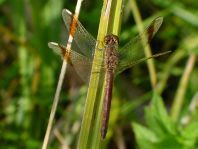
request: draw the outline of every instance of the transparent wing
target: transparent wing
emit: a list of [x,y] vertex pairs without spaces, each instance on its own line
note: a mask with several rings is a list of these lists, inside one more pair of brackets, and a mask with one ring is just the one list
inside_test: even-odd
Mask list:
[[[72,50],[73,50],[88,57],[92,57],[93,56],[96,43],[96,41],[93,37],[82,25],[77,19],[76,21],[72,14],[69,10],[65,9],[62,11],[62,15],[64,22],[65,23],[68,34],[71,33],[73,34],[74,41],[72,41]],[[73,19],[74,18],[74,19],[73,23],[71,23]],[[70,28],[72,28],[71,31],[70,33]]]
[[[168,54],[172,51],[165,51],[167,52],[163,52],[155,54],[149,57],[145,57],[135,61],[128,64],[127,67],[125,67],[126,65],[122,67],[120,67],[119,71],[116,71],[116,75],[122,72],[128,68],[133,67],[135,65],[150,59],[153,58]],[[129,66],[131,67],[128,67]]]
[[146,58],[144,55],[144,50],[143,52],[144,46],[142,43],[143,40],[146,44],[148,44],[157,32],[159,29],[163,21],[163,18],[161,17],[159,17],[155,19],[152,22],[146,29],[143,33],[137,36],[131,40],[122,48],[118,50],[119,54],[119,63],[116,72],[117,74],[120,73],[125,70],[140,62],[148,59],[153,57]]
[[58,43],[53,42],[49,42],[48,45],[48,47],[52,49],[54,53],[55,53],[60,56],[61,56],[62,60],[63,59],[65,51],[64,51],[60,48]]
[[[82,55],[81,54],[71,50],[71,52],[68,58],[66,58],[67,62],[72,66],[80,77],[84,82],[88,82],[89,80],[90,75],[91,71],[92,63],[92,59],[90,59]],[[49,42],[48,44],[49,48],[51,48],[55,53],[59,55],[63,58],[64,58],[64,54],[66,51],[66,47],[57,43],[53,42]]]

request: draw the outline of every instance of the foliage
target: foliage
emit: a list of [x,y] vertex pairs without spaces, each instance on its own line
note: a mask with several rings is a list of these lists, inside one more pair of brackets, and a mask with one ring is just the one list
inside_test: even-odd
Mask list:
[[[159,16],[164,16],[164,23],[151,43],[152,52],[155,53],[171,50],[171,54],[164,56],[155,59],[155,67],[157,74],[157,84],[154,89],[151,87],[149,75],[147,68],[146,63],[142,63],[124,72],[115,79],[112,104],[109,127],[107,137],[103,142],[102,148],[137,148],[138,145],[141,148],[168,148],[172,147],[189,149],[194,148],[198,148],[197,137],[197,126],[198,121],[197,98],[196,94],[198,89],[197,82],[198,70],[196,66],[196,62],[198,37],[198,10],[197,12],[198,4],[196,0],[183,0],[179,1],[163,0],[147,0],[143,1],[137,1],[138,10],[142,17],[144,25],[148,24],[155,18]],[[48,41],[60,41],[65,45],[66,35],[65,29],[61,14],[62,9],[66,8],[74,12],[76,1],[50,0],[41,1],[29,0],[0,0],[0,112],[0,148],[7,149],[24,148],[28,148],[32,149],[41,147],[46,128],[54,94],[56,87],[61,65],[61,59],[55,55],[47,46]],[[64,83],[52,133],[51,132],[49,148],[55,148],[64,147],[75,148],[77,145],[84,106],[87,93],[87,86],[82,84],[80,79],[73,70],[68,69]],[[98,1],[84,0],[79,19],[88,31],[96,38],[102,5],[102,1]],[[122,23],[119,37],[121,46],[128,41],[138,33],[135,21],[134,22],[131,4],[131,0],[126,0],[123,9]],[[143,115],[143,111],[152,95],[153,90],[155,90],[151,104],[146,109]],[[177,104],[180,108],[172,108]],[[163,96],[163,101],[159,96]],[[146,126],[139,125],[145,123]],[[133,133],[135,133],[135,140]]]
[[171,148],[178,149],[193,149],[198,147],[197,145],[198,133],[196,128],[198,127],[198,122],[196,121],[192,121],[189,125],[185,126],[180,125],[182,124],[177,124],[172,121],[165,108],[163,103],[162,102],[162,98],[156,93],[154,93],[151,104],[150,106],[146,108],[145,113],[147,127],[142,126],[136,123],[133,123],[133,127],[137,141],[138,144],[141,149],[156,149],[160,148],[165,149]]

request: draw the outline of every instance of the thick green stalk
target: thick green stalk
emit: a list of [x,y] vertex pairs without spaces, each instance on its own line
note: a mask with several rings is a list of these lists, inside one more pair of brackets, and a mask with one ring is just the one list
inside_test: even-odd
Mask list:
[[[94,73],[99,71],[100,69],[98,64],[102,64],[103,50],[100,50],[104,48],[103,42],[104,38],[107,33],[113,33],[117,35],[118,34],[119,26],[120,22],[119,24],[118,22],[116,26],[115,20],[120,20],[121,4],[119,4],[123,1],[117,0],[119,1],[108,0],[104,0],[100,21],[97,39],[98,43],[96,47],[92,69],[92,73],[90,79],[90,80],[87,97],[85,105],[84,113],[82,122],[81,127],[80,134],[78,142],[78,148],[83,149],[95,149],[100,148],[101,140],[101,136],[100,132],[101,128],[101,118],[102,112],[104,84],[102,87],[105,75],[104,73]],[[120,7],[120,12],[118,11],[118,7]]]
[[[90,148],[91,145],[89,144],[91,143],[90,139],[92,134],[93,126],[94,113],[96,112],[96,108],[97,98],[98,100],[97,95],[100,84],[99,82],[100,78],[100,73],[92,73],[90,79],[89,85],[85,106],[81,127],[78,143],[78,148],[81,149],[86,149]],[[99,28],[97,40],[99,41],[103,41],[103,39],[105,35],[107,32],[108,20],[108,16],[104,14],[107,7],[107,1],[105,0],[104,1],[103,7],[101,15]],[[101,51],[97,50],[98,49],[102,49],[103,47],[104,46],[100,43],[102,42],[98,42],[98,43],[96,46],[94,63],[92,64],[99,63],[103,63],[101,62],[95,62],[97,61],[96,57],[101,57],[102,55]],[[98,67],[93,65],[92,71],[94,71],[94,68]],[[98,142],[99,142],[99,140],[95,141]]]
[[[121,21],[122,2],[122,0],[113,0],[111,6],[110,11],[110,15],[108,27],[107,34],[111,34],[118,35],[119,33]],[[104,81],[103,86],[102,93],[99,100],[100,100],[99,107],[99,108],[96,114],[96,120],[95,124],[96,124],[94,128],[94,132],[95,136],[93,136],[92,141],[92,147],[95,148],[99,148],[100,146],[100,142],[96,141],[99,140],[101,137],[101,124],[103,112],[103,104],[105,88],[105,83]],[[106,80],[105,78],[103,81]],[[105,77],[106,79],[106,76]]]

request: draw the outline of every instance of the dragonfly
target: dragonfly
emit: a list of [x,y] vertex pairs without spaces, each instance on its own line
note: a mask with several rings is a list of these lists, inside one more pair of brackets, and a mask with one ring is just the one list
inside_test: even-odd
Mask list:
[[[113,81],[115,77],[120,73],[129,68],[143,61],[169,53],[169,51],[155,54],[150,57],[145,57],[143,51],[141,51],[145,45],[142,45],[142,39],[148,44],[157,32],[159,29],[163,21],[163,17],[158,17],[152,21],[142,34],[137,35],[136,37],[131,39],[126,45],[121,48],[118,48],[119,42],[119,37],[113,34],[109,34],[105,36],[103,41],[97,41],[83,26],[77,19],[75,22],[75,33],[73,33],[73,39],[74,39],[72,43],[71,50],[69,50],[63,45],[53,42],[49,42],[48,45],[53,51],[59,55],[71,65],[76,71],[82,79],[86,82],[88,81],[91,73],[91,69],[93,64],[94,54],[95,50],[103,50],[104,54],[102,58],[103,63],[100,64],[103,69],[105,73],[105,92],[103,102],[103,111],[101,129],[101,137],[104,139],[106,135],[108,127],[108,123],[110,111],[112,96]],[[64,9],[62,13],[63,18],[66,28],[68,32],[73,29],[70,29],[71,25],[72,19],[74,19],[72,14],[68,9]],[[97,42],[103,43],[103,49],[97,48]]]

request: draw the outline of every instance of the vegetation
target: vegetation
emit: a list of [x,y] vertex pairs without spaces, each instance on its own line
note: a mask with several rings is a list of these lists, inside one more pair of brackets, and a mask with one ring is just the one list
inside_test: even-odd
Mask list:
[[[197,80],[198,70],[196,66],[196,56],[198,52],[198,14],[197,10],[198,6],[196,0],[185,0],[179,1],[161,0],[137,1],[137,9],[135,8],[136,4],[133,0],[125,0],[122,12],[122,23],[119,35],[121,47],[123,45],[137,34],[139,29],[136,24],[138,18],[142,17],[144,26],[148,25],[153,19],[159,16],[164,16],[164,21],[162,26],[152,41],[151,44],[152,53],[156,53],[171,50],[171,54],[155,58],[152,66],[147,67],[146,62],[135,66],[119,75],[114,81],[113,97],[110,118],[108,133],[105,140],[97,142],[93,137],[97,138],[100,119],[99,117],[101,109],[96,113],[91,114],[96,118],[90,131],[96,134],[88,137],[88,142],[93,145],[100,144],[100,148],[127,148],[156,149],[160,148],[167,149],[172,148],[177,149],[194,149],[198,148],[198,94]],[[74,13],[76,1],[51,0],[41,1],[20,1],[14,0],[10,1],[0,0],[0,86],[0,148],[5,149],[25,148],[32,149],[41,147],[45,133],[62,62],[60,58],[54,54],[52,50],[47,47],[47,43],[50,41],[60,42],[66,45],[66,31],[61,15],[62,9],[66,8]],[[72,69],[68,69],[64,82],[60,100],[56,114],[52,132],[50,136],[48,148],[54,149],[62,147],[67,148],[74,148],[78,145],[78,140],[88,88],[87,84],[83,84],[79,77]],[[99,1],[84,0],[80,13],[79,20],[94,37],[100,38],[97,33],[103,2]],[[116,35],[119,31],[118,26],[113,25],[112,30]],[[149,73],[151,69],[155,69],[153,73]],[[145,52],[141,48],[139,52]],[[93,142],[89,142],[91,138]]]

